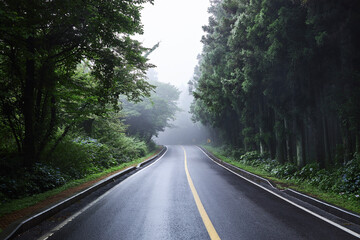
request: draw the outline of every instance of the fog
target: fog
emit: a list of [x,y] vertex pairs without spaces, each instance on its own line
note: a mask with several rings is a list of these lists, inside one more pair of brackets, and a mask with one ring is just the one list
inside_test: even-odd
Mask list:
[[144,34],[137,36],[138,40],[143,43],[143,46],[150,48],[160,41],[159,47],[149,55],[149,62],[156,65],[155,71],[157,72],[159,81],[172,84],[181,89],[192,77],[194,68],[197,63],[197,55],[201,53],[203,45],[200,41],[204,33],[201,26],[207,25],[209,15],[207,10],[210,5],[210,0],[155,0],[153,5],[145,3],[144,8],[141,12],[141,16],[144,32]]
[[178,105],[181,110],[176,114],[176,119],[170,123],[173,127],[167,127],[164,132],[160,132],[158,136],[152,139],[158,144],[165,145],[178,145],[180,144],[185,145],[198,144],[205,143],[210,136],[210,134],[206,127],[199,123],[193,123],[191,119],[191,115],[189,112],[191,103],[193,98],[188,92],[188,85],[182,85],[179,89],[181,92]]
[[150,63],[157,65],[150,72],[156,75],[156,80],[174,85],[181,91],[178,107],[182,110],[176,114],[176,119],[170,123],[173,126],[167,128],[154,139],[158,144],[198,144],[206,141],[209,135],[205,127],[198,123],[196,124],[191,121],[191,114],[189,113],[192,97],[188,92],[187,82],[192,78],[194,68],[197,63],[197,55],[201,53],[202,47],[201,38],[204,33],[202,29],[202,25],[207,25],[209,15],[207,10],[210,5],[210,0],[155,0],[153,5],[147,3],[142,11],[142,21],[144,28],[144,34],[136,37],[142,42],[144,46],[150,48],[160,41],[159,47],[148,56]]

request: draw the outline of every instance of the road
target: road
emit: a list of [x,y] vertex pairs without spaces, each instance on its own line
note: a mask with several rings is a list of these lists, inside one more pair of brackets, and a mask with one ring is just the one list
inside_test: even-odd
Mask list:
[[50,234],[46,235],[47,239],[118,239],[228,239],[351,239],[355,237],[315,217],[237,176],[214,163],[196,146],[169,146],[168,150],[162,158],[146,168],[129,177],[109,191],[80,214],[70,221],[65,222]]

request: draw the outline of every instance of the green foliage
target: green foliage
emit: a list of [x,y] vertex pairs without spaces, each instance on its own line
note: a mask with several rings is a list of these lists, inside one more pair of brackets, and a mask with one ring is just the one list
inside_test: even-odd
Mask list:
[[115,159],[122,161],[129,161],[129,159],[140,157],[145,155],[148,150],[146,144],[142,141],[134,137],[126,136],[125,132],[127,128],[121,120],[123,113],[118,114],[112,113],[105,117],[101,117],[95,118],[92,127],[94,131],[90,135],[96,139],[100,142],[109,146]]
[[8,199],[21,197],[39,193],[58,187],[64,184],[66,181],[62,174],[61,174],[59,170],[47,165],[36,163],[31,171],[21,170],[17,171],[17,175],[22,177],[4,176],[0,176],[0,194],[2,201],[6,201]]
[[290,163],[280,164],[278,161],[265,158],[256,152],[257,151],[248,152],[238,157],[233,156],[238,150],[234,149],[229,146],[221,146],[223,147],[213,149],[221,155],[229,158],[233,161],[238,162],[245,166],[249,166],[254,167],[266,172],[268,176],[274,177],[291,181],[298,183],[305,183],[313,186],[325,191],[334,192],[345,197],[358,201],[360,201],[360,159],[359,154],[355,153],[352,160],[341,166],[327,170],[320,168],[318,163],[313,163],[307,164],[303,167],[299,168],[295,165]]
[[[107,117],[95,117],[90,121],[91,127],[92,137],[84,136],[79,132],[75,132],[65,137],[57,144],[57,148],[51,150],[50,146],[43,152],[52,154],[47,157],[42,158],[42,162],[29,169],[18,167],[18,164],[13,164],[3,159],[3,166],[6,166],[8,172],[4,172],[0,181],[0,187],[1,197],[6,200],[37,194],[60,186],[75,179],[80,179],[95,173],[99,173],[109,168],[128,162],[145,155],[148,151],[146,144],[132,137],[127,137],[124,132],[126,128],[120,120],[119,114],[109,113]],[[81,125],[78,130],[82,130]]]
[[67,179],[77,179],[85,176],[89,170],[92,166],[91,162],[90,147],[99,148],[94,144],[83,144],[79,141],[74,141],[69,137],[60,142],[58,146],[53,153],[51,158],[48,162],[53,166],[60,167],[61,171],[67,176]]
[[[138,41],[131,39],[131,35],[143,33],[140,16],[141,5],[152,0],[127,1],[82,1],[78,0],[70,1],[42,1],[30,2],[25,0],[15,1],[6,0],[0,2],[0,122],[7,126],[6,131],[10,133],[19,155],[23,157],[23,164],[28,167],[39,161],[49,143],[53,143],[53,149],[74,126],[92,115],[105,115],[107,103],[117,109],[119,94],[124,95],[130,100],[136,101],[150,94],[152,86],[145,81],[145,71],[153,65],[147,63],[147,58],[143,56],[147,51]],[[76,68],[82,63],[87,65],[82,71]],[[55,140],[59,128],[64,132]]]
[[300,179],[312,178],[315,177],[315,176],[319,170],[319,165],[316,163],[310,163],[312,164],[308,164],[300,169],[299,172],[296,173],[295,176]]
[[3,140],[0,145],[1,198],[14,198],[34,194],[58,187],[66,182],[84,177],[145,155],[149,150],[144,142],[133,137],[125,136],[126,127],[120,120],[120,115],[113,113],[119,110],[119,95],[124,96],[129,101],[138,101],[149,96],[154,87],[146,81],[146,70],[151,67],[146,56],[159,45],[150,50],[143,47],[139,41],[130,38],[134,35],[143,33],[140,18],[141,5],[153,0],[125,1],[57,1],[6,1],[0,1],[0,136]]
[[91,172],[99,172],[100,170],[114,166],[119,163],[114,159],[114,158],[109,147],[106,145],[99,142],[95,139],[87,138],[79,138],[75,140],[75,144],[78,144],[85,154],[86,154],[87,164],[89,164],[87,170]]
[[270,164],[266,164],[268,165],[264,168],[271,173],[271,175],[281,178],[288,178],[295,175],[298,169],[295,165],[288,163],[287,163],[283,165],[279,165],[277,162],[273,161],[273,163],[277,163],[272,165]]
[[[31,196],[26,197],[22,197],[18,199],[6,199],[5,195],[0,190],[0,217],[4,215],[33,205],[44,200],[45,199],[60,193],[65,190],[74,187],[78,186],[84,183],[98,179],[103,176],[110,173],[120,170],[132,165],[136,165],[148,158],[156,153],[156,149],[145,156],[126,163],[123,163],[115,167],[113,167],[99,173],[88,175],[84,178],[69,181],[63,185],[54,189],[47,191],[43,193],[35,194],[31,194]],[[2,186],[0,183],[0,188]]]
[[347,163],[345,165],[341,172],[342,172],[342,177],[341,184],[339,184],[338,189],[345,193],[350,194],[357,194],[357,195],[359,199],[360,191],[360,157],[359,153],[356,153],[353,159]]
[[[145,144],[123,135],[122,142],[118,141],[119,144],[124,144],[121,149],[113,149],[109,146],[91,138],[83,138],[79,137],[75,139],[68,137],[61,142],[52,154],[51,160],[44,163],[36,163],[32,169],[20,169],[16,171],[11,175],[2,175],[0,179],[0,195],[4,201],[8,200],[40,193],[53,189],[73,180],[83,178],[92,174],[99,173],[109,168],[120,165],[125,162],[129,162],[146,154],[147,149]],[[118,154],[122,153],[120,158],[114,158],[113,152]]]
[[172,85],[154,81],[150,82],[156,87],[155,92],[153,92],[149,98],[143,99],[143,101],[136,103],[132,103],[121,98],[124,116],[122,118],[124,119],[124,123],[128,125],[127,132],[130,136],[135,136],[149,144],[153,136],[157,136],[159,132],[164,131],[165,127],[169,127],[170,120],[174,120],[175,115],[178,110],[177,103],[180,93],[178,89]]
[[250,162],[259,161],[261,158],[259,154],[255,151],[251,151],[253,152],[246,152],[244,155],[240,156],[239,160],[245,162]]
[[[355,27],[360,19],[359,11],[360,7],[359,1],[349,0],[345,3],[333,1],[292,1],[270,0],[241,1],[226,0],[213,2],[209,11],[211,15],[208,25],[204,27],[205,34],[202,39],[204,46],[203,51],[199,58],[199,63],[194,72],[194,78],[188,83],[195,100],[191,108],[193,119],[214,128],[223,143],[250,151],[268,152],[271,158],[281,162],[296,163],[300,168],[316,159],[320,168],[331,167],[337,162],[346,162],[350,160],[353,153],[360,149],[360,119],[359,110],[360,92],[359,69],[355,67],[359,64],[360,47],[359,28]],[[340,146],[343,152],[335,151]]]
[[360,169],[359,155],[355,154],[352,160],[342,166],[338,166],[329,170],[319,168],[319,164],[315,163],[308,164],[301,168],[291,163],[281,164],[277,161],[262,156],[255,152],[249,152],[244,154],[240,157],[235,158],[231,157],[231,147],[227,146],[217,147],[204,146],[221,159],[243,169],[275,181],[280,188],[283,182],[286,186],[313,195],[317,196],[324,200],[349,209],[358,212],[360,211],[360,187],[359,183]]

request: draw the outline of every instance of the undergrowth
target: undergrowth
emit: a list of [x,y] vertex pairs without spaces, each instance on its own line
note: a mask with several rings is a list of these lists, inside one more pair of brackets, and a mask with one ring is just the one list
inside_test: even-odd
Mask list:
[[246,170],[267,178],[274,181],[281,188],[285,186],[321,198],[326,201],[348,209],[360,214],[360,154],[354,154],[353,159],[345,164],[328,169],[321,169],[317,163],[310,163],[301,168],[291,163],[281,164],[277,161],[261,155],[254,151],[245,153],[230,149],[229,147],[219,147],[203,146],[207,149],[223,160]]
[[85,177],[76,180],[72,180],[67,182],[61,186],[55,188],[44,192],[23,197],[16,199],[9,200],[5,202],[0,202],[0,217],[6,214],[31,206],[35,204],[59,193],[70,188],[76,187],[87,182],[100,178],[103,176],[137,164],[143,161],[151,156],[156,153],[157,150],[153,150],[153,151],[144,156],[145,157],[138,158],[132,161],[121,163],[120,165],[112,167],[97,173],[90,174]]
[[95,139],[87,137],[81,137],[74,138],[68,137],[59,144],[49,159],[39,161],[33,167],[29,169],[17,166],[16,159],[12,162],[7,159],[0,159],[1,160],[0,193],[0,204],[5,203],[11,200],[26,197],[44,192],[61,186],[74,180],[81,179],[94,174],[103,172],[107,169],[126,163],[143,156],[148,152],[147,146],[142,142],[130,137],[123,137],[113,143],[118,143],[117,147],[102,143]]

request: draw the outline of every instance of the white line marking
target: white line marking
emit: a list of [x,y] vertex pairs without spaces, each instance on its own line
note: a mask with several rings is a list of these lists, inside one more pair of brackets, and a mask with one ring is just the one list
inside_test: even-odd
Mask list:
[[[272,188],[277,189],[276,187],[272,185],[270,181],[267,179],[252,173],[247,171],[243,169],[240,169],[246,173],[258,178],[259,178],[268,183]],[[202,151],[204,152],[202,153],[205,153],[210,159],[214,161],[210,156],[208,156],[208,154],[203,151],[200,147],[196,146]],[[223,161],[223,162],[231,165],[232,164]],[[235,165],[234,167],[236,167]]]
[[356,214],[349,212],[345,210],[329,204],[325,202],[319,200],[310,196],[308,196],[306,195],[289,188],[288,188],[285,190],[291,191],[295,193],[304,197],[308,198],[325,205],[329,207],[331,207],[338,210],[353,216],[359,218],[360,218],[360,216]]
[[349,229],[344,227],[339,224],[332,221],[322,216],[291,201],[266,188],[242,176],[233,171],[228,168],[223,166],[215,161],[207,154],[200,148],[198,147],[209,159],[218,165],[231,172],[236,175],[253,184],[274,195],[283,200],[300,209],[324,221],[348,233],[358,238],[360,238],[360,234],[357,233]]
[[[77,212],[75,213],[67,219],[39,238],[37,239],[40,240],[45,240],[52,236],[54,233],[58,231],[62,228],[67,224],[73,220],[87,210],[97,203],[113,191],[116,188],[112,188],[95,200],[87,205],[83,208]],[[160,157],[155,161],[146,167],[142,169],[130,176],[125,179],[121,182],[118,184],[120,184],[134,176],[139,173],[143,171],[142,170],[146,169],[151,166],[158,162],[158,161],[164,157],[168,150],[167,146],[164,146],[167,148],[163,155]]]
[[163,155],[156,160],[152,163],[147,166],[144,166],[146,167],[140,169],[139,171],[123,180],[123,181],[119,183],[119,185],[124,182],[124,181],[132,178],[136,176],[144,170],[151,166],[155,164],[161,159],[164,157],[168,150],[167,146],[165,144],[166,149],[167,148]]

